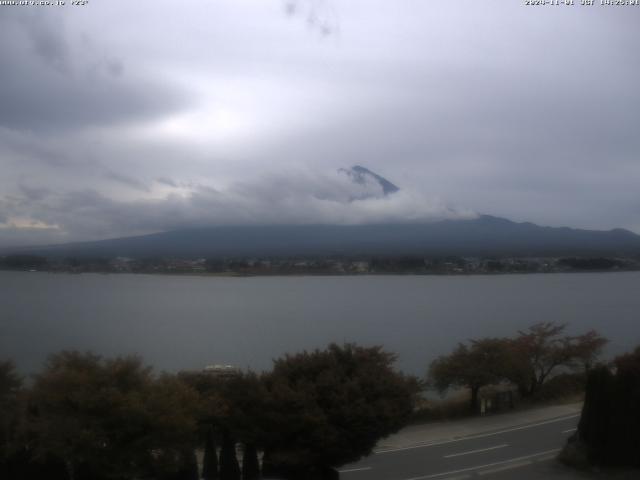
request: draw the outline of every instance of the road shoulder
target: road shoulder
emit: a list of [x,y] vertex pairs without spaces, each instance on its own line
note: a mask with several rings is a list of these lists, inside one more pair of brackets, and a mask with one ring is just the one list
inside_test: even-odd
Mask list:
[[380,441],[374,452],[377,453],[412,448],[457,440],[464,438],[526,426],[579,415],[582,407],[581,402],[572,404],[548,406],[510,412],[443,422],[435,422],[410,426]]

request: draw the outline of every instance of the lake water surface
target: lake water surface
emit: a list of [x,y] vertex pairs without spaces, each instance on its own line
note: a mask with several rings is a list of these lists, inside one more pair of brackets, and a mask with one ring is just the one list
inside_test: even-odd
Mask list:
[[607,355],[621,353],[640,344],[640,273],[500,275],[492,276],[367,276],[315,277],[264,277],[242,278],[117,274],[65,274],[0,272],[0,358],[13,358],[22,372],[37,371],[48,354],[64,349],[90,350],[105,355],[137,353],[156,368],[172,371],[202,367],[214,363],[227,363],[259,370],[269,368],[272,359],[287,353],[324,346],[330,342],[356,342],[363,345],[381,344],[398,354],[398,366],[407,372],[422,375],[431,359],[452,349],[458,341],[481,337],[511,335],[537,321],[568,321],[571,334],[594,328],[610,339]]

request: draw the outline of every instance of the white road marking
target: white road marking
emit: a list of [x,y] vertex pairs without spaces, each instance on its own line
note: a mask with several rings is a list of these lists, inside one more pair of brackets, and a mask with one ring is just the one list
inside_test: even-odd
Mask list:
[[354,472],[371,470],[373,468],[371,467],[363,467],[359,468],[355,468],[349,469],[339,470],[339,473],[347,473]]
[[555,449],[524,456],[518,457],[498,462],[495,462],[483,465],[475,466],[452,471],[410,478],[404,480],[423,480],[441,477],[449,475],[454,475],[460,473],[478,470],[511,463],[516,462],[521,462],[530,459],[559,452],[561,449]]
[[527,466],[533,464],[529,459],[524,461],[511,463],[511,464],[500,466],[485,470],[479,471],[478,475],[482,476],[486,475],[493,474],[509,470],[524,467],[522,466]]
[[564,430],[560,433],[563,433],[564,434],[573,432],[577,430],[577,428],[573,428],[565,430]]
[[580,413],[568,416],[559,418],[527,425],[520,426],[489,433],[473,435],[437,442],[433,442],[418,444],[406,447],[392,448],[378,451],[373,454],[378,455],[395,452],[442,445],[458,442],[488,437],[535,427],[563,421],[578,417],[580,416]]
[[500,445],[479,449],[463,452],[453,454],[445,455],[444,454],[443,458],[452,458],[466,455],[484,452],[507,447],[510,445],[506,444],[501,444],[503,445]]

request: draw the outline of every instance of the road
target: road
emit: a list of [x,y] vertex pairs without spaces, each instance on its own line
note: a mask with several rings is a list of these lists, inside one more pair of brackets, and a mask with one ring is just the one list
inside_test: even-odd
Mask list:
[[342,467],[340,471],[342,480],[409,480],[450,479],[461,480],[475,478],[517,479],[521,480],[551,478],[578,478],[568,470],[554,471],[559,468],[553,461],[567,439],[574,431],[579,418],[579,414],[572,414],[539,422],[480,433],[462,438],[396,448],[379,451],[357,463]]

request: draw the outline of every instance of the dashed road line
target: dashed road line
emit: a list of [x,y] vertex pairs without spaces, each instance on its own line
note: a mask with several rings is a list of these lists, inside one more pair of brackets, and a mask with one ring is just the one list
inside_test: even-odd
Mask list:
[[405,447],[391,448],[377,451],[373,454],[378,455],[395,452],[442,445],[463,441],[471,440],[488,437],[535,427],[563,421],[579,417],[580,413],[571,415],[532,424],[523,425],[502,430],[488,433],[472,435],[468,436],[441,441],[429,442],[417,444]]
[[530,465],[533,463],[529,460],[525,460],[527,461],[516,462],[506,465],[496,467],[486,470],[478,471],[478,475],[482,476],[501,472]]
[[510,446],[507,444],[502,444],[500,445],[494,446],[481,449],[479,449],[463,452],[446,455],[443,456],[443,458],[452,458],[467,455],[485,452],[488,451],[504,448]]
[[529,460],[548,455],[554,454],[560,451],[560,448],[546,451],[524,456],[514,458],[506,460],[462,469],[416,477],[412,477],[404,480],[424,480],[441,477],[444,477],[448,475],[455,475],[461,473],[473,471],[477,471],[493,467],[515,463],[523,463],[524,460]]

